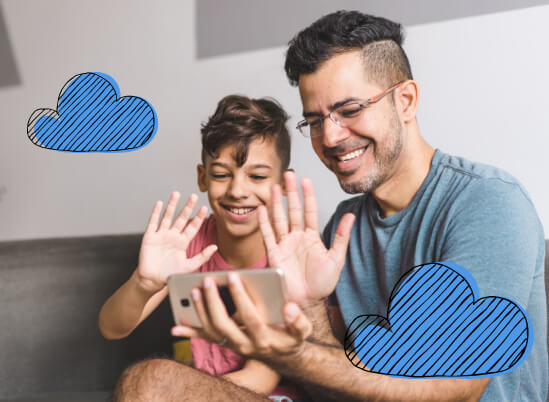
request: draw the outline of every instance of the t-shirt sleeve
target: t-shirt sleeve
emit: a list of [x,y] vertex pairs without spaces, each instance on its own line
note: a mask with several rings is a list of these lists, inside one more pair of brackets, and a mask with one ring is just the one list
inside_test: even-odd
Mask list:
[[457,263],[467,269],[473,276],[478,286],[480,297],[495,296],[510,298],[526,309],[533,279],[536,272],[543,268],[540,248],[543,244],[543,230],[532,203],[518,184],[506,182],[500,179],[480,179],[474,183],[456,199],[442,248],[442,261]]

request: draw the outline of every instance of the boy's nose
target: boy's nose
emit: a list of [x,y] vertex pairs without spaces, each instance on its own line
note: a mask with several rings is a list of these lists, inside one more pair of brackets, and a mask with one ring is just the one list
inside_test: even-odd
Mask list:
[[238,177],[234,177],[230,184],[228,191],[228,195],[235,199],[246,198],[249,193],[249,189],[245,179]]

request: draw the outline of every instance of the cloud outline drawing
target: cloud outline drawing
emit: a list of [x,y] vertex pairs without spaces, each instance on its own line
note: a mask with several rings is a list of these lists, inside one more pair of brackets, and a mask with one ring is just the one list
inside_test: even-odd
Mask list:
[[378,315],[360,315],[351,322],[345,336],[344,346],[347,357],[354,366],[365,371],[397,377],[412,378],[480,378],[497,376],[512,371],[526,359],[533,345],[533,330],[526,312],[514,301],[503,297],[491,296],[480,298],[477,285],[472,275],[460,265],[448,262],[440,262],[419,265],[404,274],[394,288],[389,301],[386,318]]
[[115,79],[104,73],[93,73],[89,72],[75,75],[64,85],[59,94],[56,109],[43,108],[33,111],[27,123],[27,137],[36,145],[42,148],[59,151],[80,153],[97,152],[107,153],[132,151],[144,147],[153,139],[158,127],[158,120],[154,108],[144,99],[137,96],[120,96],[120,91]]

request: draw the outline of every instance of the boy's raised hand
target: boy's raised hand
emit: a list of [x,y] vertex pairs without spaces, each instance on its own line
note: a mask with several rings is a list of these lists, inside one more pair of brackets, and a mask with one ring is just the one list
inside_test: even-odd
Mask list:
[[301,184],[304,198],[304,214],[298,191],[295,173],[289,171],[284,173],[285,186],[287,192],[288,218],[284,210],[280,186],[273,186],[272,195],[272,218],[274,229],[271,225],[265,208],[260,206],[259,217],[260,227],[263,235],[270,266],[279,267],[284,271],[288,293],[291,300],[300,304],[307,301],[317,301],[329,295],[334,290],[344,264],[347,248],[355,215],[347,214],[339,222],[331,248],[327,250],[322,240],[318,228],[318,212],[312,183],[310,179],[303,179]]
[[192,258],[187,257],[186,249],[199,230],[208,212],[207,206],[201,207],[196,215],[189,221],[198,199],[197,195],[191,194],[176,219],[172,222],[180,196],[179,192],[173,192],[161,220],[162,201],[157,201],[154,206],[145,232],[142,240],[137,271],[137,276],[140,284],[143,289],[150,292],[157,292],[166,286],[168,276],[175,273],[188,273],[194,271],[211,258],[217,249],[217,245],[210,245]]

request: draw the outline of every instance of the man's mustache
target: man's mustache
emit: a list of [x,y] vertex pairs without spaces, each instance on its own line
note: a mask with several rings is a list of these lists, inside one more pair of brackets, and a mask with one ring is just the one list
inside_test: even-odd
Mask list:
[[333,147],[323,147],[323,155],[327,158],[345,154],[357,149],[364,148],[374,141],[367,139],[356,139],[354,140],[339,144]]

